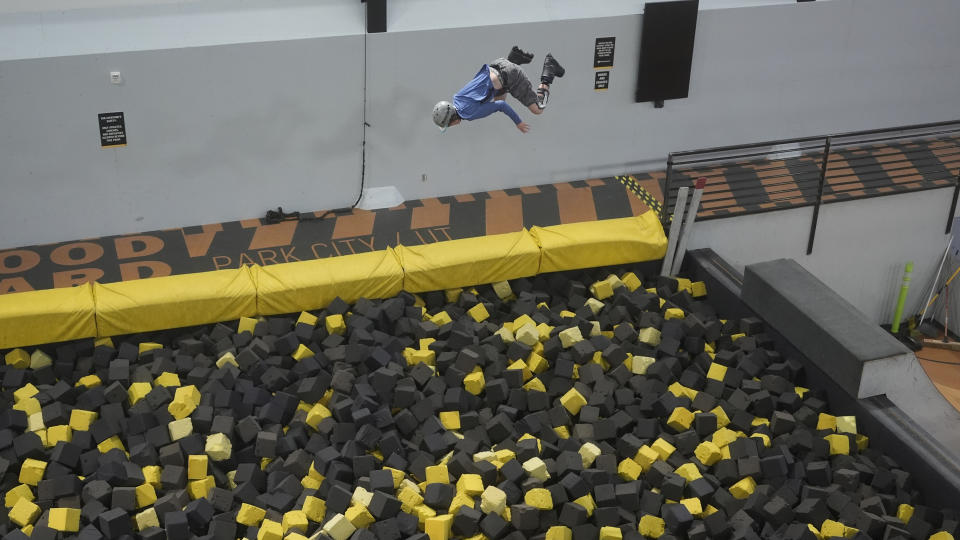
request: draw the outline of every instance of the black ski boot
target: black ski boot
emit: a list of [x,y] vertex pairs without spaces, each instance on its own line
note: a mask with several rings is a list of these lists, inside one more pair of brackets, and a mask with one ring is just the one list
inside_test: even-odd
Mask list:
[[552,54],[548,53],[545,58],[541,78],[541,82],[548,85],[552,84],[555,77],[563,77],[565,73],[565,69],[556,61]]
[[534,57],[534,55],[523,51],[517,46],[513,46],[507,58],[507,60],[514,64],[521,65],[530,63]]

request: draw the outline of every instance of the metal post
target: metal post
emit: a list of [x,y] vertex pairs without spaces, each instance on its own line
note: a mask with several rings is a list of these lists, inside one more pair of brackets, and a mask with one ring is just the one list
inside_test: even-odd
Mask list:
[[669,225],[668,245],[661,271],[661,276],[670,276],[673,270],[672,266],[676,251],[679,238],[681,232],[689,188],[685,186],[680,188],[679,187],[677,200],[674,207],[673,218]]
[[950,210],[948,216],[945,234],[949,234],[951,231],[958,200],[958,196],[960,196],[960,174],[958,174],[952,199]]
[[666,227],[667,221],[669,214],[669,203],[671,180],[670,182],[673,164],[673,155],[672,153],[668,155],[666,172],[664,184],[663,203],[660,215],[661,224]]
[[807,250],[807,255],[812,253],[813,246],[818,220],[820,207],[822,202],[826,174],[830,156],[831,144],[831,138],[827,137],[825,144],[818,187],[817,197],[814,208],[809,236]]

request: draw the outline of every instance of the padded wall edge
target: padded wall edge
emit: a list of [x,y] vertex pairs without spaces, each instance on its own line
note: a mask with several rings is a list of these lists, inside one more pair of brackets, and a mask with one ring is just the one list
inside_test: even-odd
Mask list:
[[31,291],[4,295],[0,295],[0,349],[20,347],[30,345],[53,343],[95,337],[97,333],[93,287],[90,283],[76,287]]

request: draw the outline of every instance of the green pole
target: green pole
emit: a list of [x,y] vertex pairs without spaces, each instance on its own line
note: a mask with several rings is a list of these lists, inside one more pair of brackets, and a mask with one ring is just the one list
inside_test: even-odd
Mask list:
[[911,261],[906,263],[904,276],[899,295],[891,328],[891,332],[896,334],[899,330],[900,324],[909,287],[913,268],[913,262]]

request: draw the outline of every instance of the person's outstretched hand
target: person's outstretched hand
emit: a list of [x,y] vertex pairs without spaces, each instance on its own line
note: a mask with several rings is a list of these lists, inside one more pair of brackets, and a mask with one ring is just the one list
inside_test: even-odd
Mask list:
[[530,127],[527,123],[523,122],[519,122],[521,123],[516,124],[517,128],[523,133],[527,133],[530,129]]

